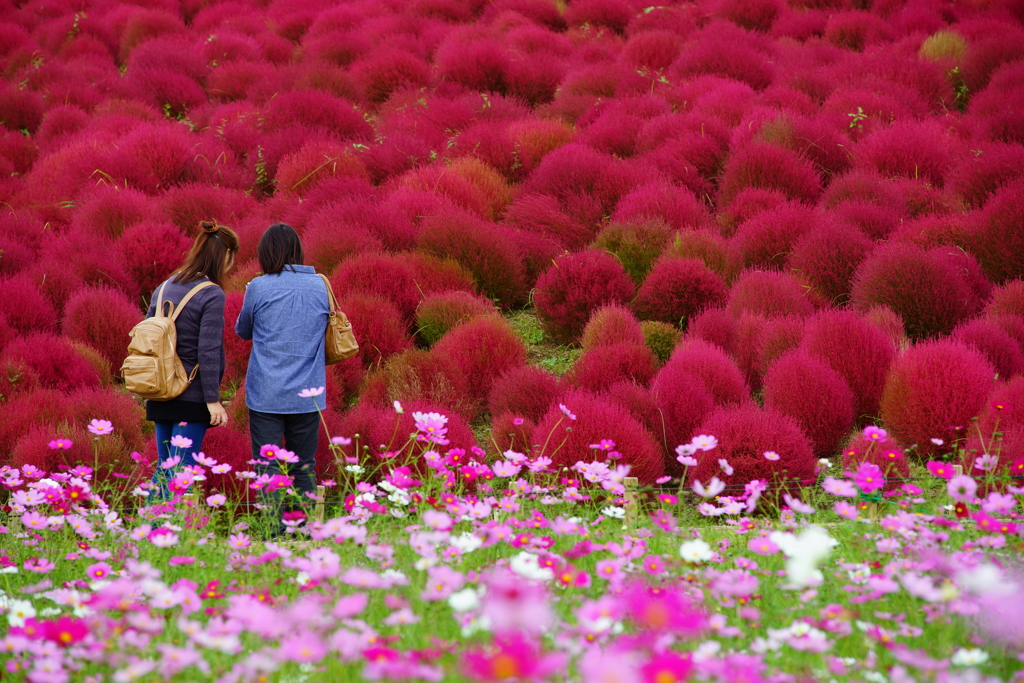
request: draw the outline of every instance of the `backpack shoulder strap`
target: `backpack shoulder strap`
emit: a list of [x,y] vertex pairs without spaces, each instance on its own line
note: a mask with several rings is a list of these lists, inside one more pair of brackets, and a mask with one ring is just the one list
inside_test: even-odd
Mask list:
[[[164,303],[163,295],[167,282],[165,281],[158,290],[158,299],[155,311],[155,317],[168,317],[168,314],[164,310]],[[173,302],[165,302],[171,304],[171,312],[173,312],[174,308]]]
[[323,280],[327,290],[330,312],[333,314],[337,309],[337,302],[329,279],[324,274],[318,274],[321,279]]
[[182,299],[179,303],[171,316],[172,321],[175,321],[183,308],[196,293],[206,287],[215,285],[212,281],[207,281],[198,284],[191,289]]

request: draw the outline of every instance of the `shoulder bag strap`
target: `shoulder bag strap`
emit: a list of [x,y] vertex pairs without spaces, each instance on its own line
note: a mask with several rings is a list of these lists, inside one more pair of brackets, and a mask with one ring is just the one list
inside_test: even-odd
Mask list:
[[203,288],[214,285],[214,283],[210,281],[206,281],[195,286],[188,292],[178,304],[171,317],[172,320],[176,320],[181,311],[191,298]]
[[318,274],[320,278],[324,281],[327,291],[329,303],[330,314],[334,314],[337,309],[337,302],[329,279],[324,274]]

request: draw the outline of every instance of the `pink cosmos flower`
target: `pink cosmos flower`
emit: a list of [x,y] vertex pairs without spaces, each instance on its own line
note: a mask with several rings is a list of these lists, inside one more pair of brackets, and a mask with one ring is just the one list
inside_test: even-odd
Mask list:
[[952,478],[954,472],[952,465],[938,461],[929,461],[927,464],[927,468],[931,474],[937,477],[947,479]]
[[518,681],[545,680],[563,669],[566,663],[566,656],[560,653],[544,655],[538,646],[519,633],[511,633],[497,637],[490,648],[469,650],[462,655],[464,673],[471,678],[485,682],[514,680]]
[[595,444],[589,444],[591,449],[606,451],[612,451],[615,447],[615,442],[611,440],[607,439],[602,439],[599,443]]
[[229,546],[235,549],[243,549],[250,546],[250,537],[243,533],[238,533],[229,535],[228,544]]
[[693,490],[702,497],[707,498],[712,498],[716,496],[725,489],[725,483],[720,480],[716,477],[713,477],[706,487],[698,480],[695,480],[693,486]]
[[113,430],[112,422],[106,420],[92,419],[87,428],[90,433],[98,436],[103,435],[109,435]]
[[701,434],[692,438],[691,444],[698,450],[707,451],[717,448],[718,440],[713,436]]
[[396,413],[400,414],[404,414],[404,410],[401,404],[398,400],[394,400],[393,402],[393,406]]
[[640,581],[633,581],[626,588],[622,595],[622,607],[627,617],[639,627],[648,631],[673,633],[687,637],[695,636],[705,628],[707,623],[705,614],[690,602],[681,591],[669,584],[653,588]]
[[836,479],[832,477],[826,477],[822,483],[823,488],[828,494],[844,497],[853,497],[857,495],[856,489],[850,481]]
[[265,459],[272,460],[276,459],[278,451],[281,451],[281,446],[274,444],[266,444],[260,447],[260,456]]
[[57,439],[49,442],[49,448],[55,450],[65,450],[69,449],[73,446],[73,442],[68,439]]
[[877,465],[865,461],[860,464],[854,476],[854,482],[859,489],[865,493],[871,493],[883,487],[885,483],[885,478],[881,470]]
[[727,459],[723,458],[719,458],[718,463],[720,467],[726,476],[730,476],[734,473],[734,469],[729,463]]
[[577,419],[576,415],[571,412],[563,403],[559,403],[559,407],[563,414],[571,420],[575,420]]
[[778,546],[767,536],[752,537],[748,542],[747,547],[749,551],[759,555],[771,555],[777,553],[779,550]]
[[947,484],[947,493],[956,501],[968,504],[974,500],[977,489],[977,483],[974,478],[966,475],[960,475],[950,479]]
[[105,579],[112,573],[112,569],[106,562],[100,562],[89,566],[86,571],[86,572],[90,579],[97,580]]
[[85,639],[89,635],[89,630],[83,619],[62,616],[55,620],[41,623],[42,631],[42,637],[62,647],[68,647]]
[[191,446],[193,442],[192,440],[179,434],[171,437],[170,441],[170,445],[175,448],[187,448]]
[[507,461],[499,461],[493,465],[492,469],[495,475],[502,478],[513,477],[519,474],[521,467],[513,462]]
[[642,666],[641,671],[644,683],[681,683],[687,680],[693,667],[692,657],[689,653],[681,654],[667,650],[662,652],[653,654],[651,660]]
[[773,451],[767,451],[763,453],[763,457],[767,460],[772,461],[779,461],[781,456],[777,453]]
[[787,492],[783,497],[788,506],[793,510],[801,514],[812,514],[816,511],[813,507],[790,495]]
[[833,506],[834,512],[839,516],[848,519],[854,520],[858,518],[859,514],[856,506],[845,501],[837,501]]
[[873,426],[867,426],[863,431],[864,437],[873,442],[885,442],[887,439],[887,431],[883,429]]
[[325,386],[304,389],[298,393],[298,397],[309,398],[319,396],[325,392]]
[[990,454],[984,454],[975,458],[974,464],[977,469],[984,471],[988,471],[994,469],[998,462],[998,456]]

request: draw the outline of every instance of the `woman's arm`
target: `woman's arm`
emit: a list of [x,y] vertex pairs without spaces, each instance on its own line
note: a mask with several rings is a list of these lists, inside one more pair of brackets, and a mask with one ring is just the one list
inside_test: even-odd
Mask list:
[[198,344],[198,361],[200,368],[199,372],[202,388],[203,400],[208,404],[220,402],[220,381],[223,373],[222,360],[225,294],[219,287],[209,288],[210,294],[204,303],[201,314]]
[[236,334],[243,340],[251,340],[253,332],[253,315],[252,304],[254,297],[251,293],[249,286],[247,286],[244,297],[243,304],[236,322],[235,327]]

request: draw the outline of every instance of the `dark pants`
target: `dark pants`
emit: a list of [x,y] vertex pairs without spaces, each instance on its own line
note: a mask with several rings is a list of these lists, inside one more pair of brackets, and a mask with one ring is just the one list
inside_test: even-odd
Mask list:
[[[202,444],[208,425],[201,422],[187,423],[183,426],[178,422],[159,422],[154,422],[158,456],[158,462],[151,481],[158,486],[154,499],[166,500],[171,497],[166,482],[173,478],[174,473],[186,466],[195,465],[194,454],[201,452]],[[188,448],[177,448],[170,445],[170,438],[179,435],[189,439],[193,442]],[[177,466],[169,470],[162,469],[159,464],[177,455],[181,455],[181,460]]]
[[319,433],[319,413],[280,414],[264,413],[249,409],[250,430],[253,458],[262,464],[256,467],[258,472],[272,475],[282,472],[281,464],[276,460],[268,461],[260,456],[262,446],[270,444],[281,446],[295,454],[300,459],[298,463],[286,464],[287,474],[294,478],[294,488],[304,499],[304,503],[309,501],[303,494],[316,492],[315,467]]

